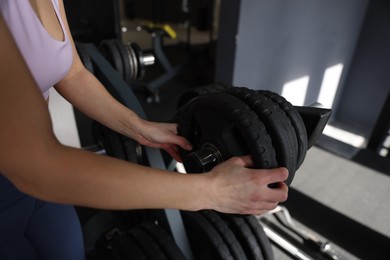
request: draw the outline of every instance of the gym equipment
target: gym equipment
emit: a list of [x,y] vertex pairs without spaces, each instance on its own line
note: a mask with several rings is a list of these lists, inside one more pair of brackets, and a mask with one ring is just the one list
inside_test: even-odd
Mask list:
[[[309,146],[308,141],[308,137],[305,125],[302,117],[299,113],[298,110],[293,107],[286,99],[279,95],[270,91],[259,90],[259,93],[262,94],[273,101],[278,104],[281,109],[283,110],[291,121],[291,123],[293,126],[297,137],[298,145],[298,167],[301,165],[305,157],[306,152]],[[318,132],[316,132],[316,135],[311,134],[311,138],[318,138],[321,133],[327,122],[330,116],[330,110],[324,110],[319,114],[324,115],[328,117],[323,121],[325,124],[316,124],[315,127],[318,127]],[[318,111],[314,112],[312,113],[318,113]]]
[[[188,138],[194,145],[196,154],[182,154],[190,163],[185,163],[186,168],[191,164],[202,168],[196,172],[209,170],[218,163],[232,156],[247,154],[254,156],[255,166],[267,168],[284,164],[295,172],[303,160],[309,143],[300,144],[300,142],[316,139],[315,132],[305,128],[309,125],[317,126],[328,119],[331,111],[319,109],[309,110],[315,115],[311,125],[303,123],[304,112],[290,112],[295,108],[273,93],[262,94],[256,91],[230,86],[214,85],[206,87],[205,94],[195,94],[182,104],[175,116],[179,123],[179,134],[188,133]],[[101,259],[195,259],[274,259],[270,243],[257,219],[253,216],[241,216],[222,214],[212,211],[191,212],[163,209],[150,214],[145,211],[134,212],[136,221],[122,222],[111,229],[98,239],[98,248],[101,252]],[[159,150],[143,147],[140,151],[135,143],[130,143],[121,136],[106,129],[99,125],[95,125],[95,135],[105,148],[106,154],[126,160],[151,166],[156,168],[167,169]],[[132,90],[120,75],[99,51],[95,46],[87,44],[85,48],[92,61],[95,74],[116,99],[145,119],[144,113]],[[215,160],[208,160],[207,153]],[[280,142],[277,138],[281,138],[284,142]],[[293,177],[286,182],[291,183]],[[261,103],[257,102],[259,95]],[[108,222],[110,228],[113,222]],[[278,124],[279,119],[284,122]]]
[[93,64],[91,59],[86,50],[84,45],[83,44],[79,42],[75,42],[76,51],[77,51],[79,56],[81,60],[81,61],[87,70],[89,70],[92,74],[94,73]]
[[100,147],[104,148],[106,155],[124,160],[135,163],[139,164],[146,165],[143,147],[139,144],[133,140],[118,133],[117,133],[110,129],[95,121],[92,124],[93,131],[93,135],[96,142]]
[[136,90],[142,89],[143,90],[145,89],[152,95],[146,99],[150,103],[159,103],[159,89],[165,84],[177,76],[187,67],[189,63],[187,62],[173,66],[166,55],[163,49],[163,40],[165,36],[172,39],[176,39],[176,32],[169,25],[165,24],[157,24],[152,23],[145,25],[141,26],[140,28],[147,31],[151,35],[152,39],[153,52],[158,62],[162,67],[164,69],[164,73],[151,81],[147,83],[139,82],[134,82],[130,85]]
[[229,228],[236,234],[238,240],[241,244],[243,247],[245,252],[246,252],[248,259],[263,259],[261,248],[262,247],[258,246],[257,241],[253,234],[246,223],[245,220],[240,217],[232,216],[226,217],[226,214],[224,218],[228,224]]
[[[304,260],[313,259],[325,259],[340,260],[345,258],[336,252],[330,242],[319,238],[313,233],[297,227],[291,217],[287,208],[279,205],[276,209],[262,216],[258,217],[258,219],[263,226],[266,233],[271,240],[283,250],[295,258]],[[276,221],[270,220],[271,215]]]
[[105,234],[98,242],[99,255],[96,257],[100,260],[105,260],[118,259],[116,260],[131,259],[170,260],[170,259],[179,260],[184,260],[186,259],[169,234],[160,226],[154,222],[145,222],[129,229],[123,228],[114,228]]
[[158,245],[162,250],[168,259],[183,260],[186,258],[177,246],[171,236],[161,227],[154,222],[145,222],[140,225],[140,227],[154,239]]
[[[104,40],[99,44],[99,48],[103,54],[111,64],[120,74],[123,78],[133,90],[138,92],[147,91],[150,95],[147,100],[150,103],[154,102],[159,103],[159,88],[178,75],[188,64],[187,62],[174,66],[173,66],[164,52],[162,42],[164,37],[176,38],[176,32],[167,24],[160,25],[151,23],[140,27],[142,29],[147,31],[152,36],[153,54],[144,54],[138,45],[134,43],[123,44],[120,40],[112,39]],[[156,59],[164,70],[163,74],[149,82],[145,83],[140,81],[144,76],[145,72],[145,66],[153,65]]]
[[281,96],[273,92],[261,90],[257,91],[246,88],[219,84],[215,84],[191,90],[180,98],[178,103],[179,109],[173,120],[178,123],[178,133],[186,138],[193,144],[194,148],[191,152],[180,150],[184,166],[188,173],[200,173],[209,171],[218,164],[232,157],[248,154],[252,155],[255,168],[272,168],[283,166],[289,169],[289,176],[285,183],[291,184],[296,171],[303,162],[307,151],[319,137],[331,114],[331,110],[314,107],[295,107]]
[[125,233],[118,230],[114,230],[102,238],[98,243],[98,255],[96,258],[99,260],[108,260],[137,259],[147,259],[145,254],[139,246],[134,240],[134,239],[129,236]]
[[152,238],[143,230],[137,227],[134,228],[128,231],[129,235],[133,238],[140,247],[145,254],[147,258],[147,259],[156,260],[167,260],[166,256],[164,254],[160,248]]
[[204,210],[197,212],[181,211],[186,230],[193,248],[194,255],[196,259],[224,259],[247,260],[273,260],[274,258],[270,242],[258,220],[253,216],[238,217],[233,215],[223,214],[209,210]]
[[135,80],[139,80],[143,78],[145,73],[145,66],[149,66],[154,64],[155,60],[154,56],[151,54],[144,54],[138,44],[132,43],[125,44],[118,40],[112,39],[104,40],[100,43],[99,47],[101,51],[114,68],[118,71],[125,81],[129,84]]
[[234,259],[227,245],[223,240],[221,236],[208,220],[199,212],[193,212],[181,211],[182,216],[183,220],[192,249],[195,259],[213,260],[224,259]]
[[217,212],[208,210],[204,210],[200,212],[213,226],[221,236],[224,241],[227,245],[232,255],[235,259],[240,259],[244,260],[247,259],[245,252],[242,246],[238,241],[234,233],[222,219]]
[[258,244],[260,245],[262,254],[264,259],[274,259],[274,255],[272,249],[270,241],[265,232],[262,225],[261,224],[255,216],[250,215],[243,218],[246,222],[256,239]]
[[206,95],[200,96],[181,108],[176,115],[176,120],[179,124],[177,132],[191,142],[194,147],[194,152],[189,152],[181,151],[184,165],[189,173],[197,173],[209,171],[217,164],[235,155],[252,154],[255,166],[258,167],[269,168],[277,166],[275,151],[263,123],[258,120],[256,115],[250,108],[237,98],[226,93],[214,93]]

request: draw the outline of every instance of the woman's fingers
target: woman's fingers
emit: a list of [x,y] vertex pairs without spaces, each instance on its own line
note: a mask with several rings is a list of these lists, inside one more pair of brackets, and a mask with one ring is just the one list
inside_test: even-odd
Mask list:
[[[265,169],[251,169],[247,167],[252,166],[252,162],[249,156],[233,157],[225,162],[215,167],[210,173],[211,179],[215,186],[210,190],[214,209],[227,213],[249,214],[262,213],[273,209],[281,202],[286,201],[288,194],[288,187],[284,182],[288,176],[288,172],[286,168]],[[271,189],[270,184],[275,184]]]
[[262,171],[264,181],[268,183],[274,183],[283,182],[287,180],[288,176],[288,172],[287,168],[281,167],[279,168],[269,169],[265,171]]
[[161,148],[165,150],[170,156],[178,162],[182,162],[182,160],[179,151],[178,147],[176,145],[172,145],[168,144],[166,145],[162,145]]
[[172,134],[170,135],[168,135],[169,140],[166,140],[170,143],[175,144],[186,150],[192,150],[193,147],[192,146],[190,142],[185,138],[181,136],[177,135],[177,124],[161,124],[166,126]]

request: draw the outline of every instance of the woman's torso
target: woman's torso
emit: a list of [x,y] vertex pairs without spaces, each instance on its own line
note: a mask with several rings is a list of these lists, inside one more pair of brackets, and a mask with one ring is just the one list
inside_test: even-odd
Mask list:
[[[46,0],[51,2],[51,6],[53,13],[52,18],[46,14],[44,17],[38,17],[36,12],[38,6],[30,4],[30,0],[0,0],[0,11],[10,30],[34,78],[46,100],[48,96],[48,90],[65,76],[71,68],[73,61],[73,56],[70,42],[60,15],[58,0]],[[52,29],[57,26],[62,30],[62,34],[58,31],[54,34]],[[50,34],[43,24],[42,21],[50,25]],[[57,24],[51,24],[47,22],[52,22]]]

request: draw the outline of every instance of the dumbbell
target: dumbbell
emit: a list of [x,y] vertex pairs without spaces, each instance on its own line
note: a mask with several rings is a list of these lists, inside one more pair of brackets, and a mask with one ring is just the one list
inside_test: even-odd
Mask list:
[[279,167],[286,167],[289,171],[289,176],[285,183],[291,184],[297,170],[303,162],[307,151],[319,137],[331,114],[331,110],[314,107],[295,107],[283,97],[274,92],[263,90],[253,90],[248,88],[217,84],[190,90],[179,99],[179,108],[174,117],[174,121],[178,124],[178,134],[184,137],[191,142],[194,148],[190,152],[183,149],[179,150],[187,173],[201,173],[209,171],[218,164],[234,156],[251,155],[255,168],[269,169]]
[[151,54],[144,54],[138,44],[134,43],[124,43],[118,40],[114,39],[108,39],[110,40],[105,40],[100,43],[99,48],[102,53],[107,59],[110,63],[120,74],[124,80],[128,83],[134,80],[138,80],[143,78],[145,73],[145,67],[154,64],[155,60],[154,56]]

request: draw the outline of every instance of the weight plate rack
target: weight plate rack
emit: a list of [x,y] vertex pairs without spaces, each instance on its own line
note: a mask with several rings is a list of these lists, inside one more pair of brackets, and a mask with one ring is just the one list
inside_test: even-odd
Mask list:
[[[178,133],[188,139],[194,146],[194,152],[180,151],[187,173],[202,173],[210,170],[216,165],[233,156],[251,154],[256,168],[271,168],[282,166],[289,168],[290,176],[286,182],[288,185],[292,182],[296,171],[304,160],[307,151],[330,117],[330,110],[303,109],[292,106],[287,100],[275,93],[268,91],[257,91],[246,88],[222,84],[213,84],[192,89],[179,99],[178,109],[172,120],[178,124]],[[149,215],[146,223],[140,213],[140,221],[134,221],[133,226],[121,227],[102,237],[96,245],[103,245],[103,255],[114,256],[110,259],[128,259],[126,253],[135,257],[130,259],[235,259],[263,259],[270,260],[274,259],[270,242],[259,222],[254,216],[243,216],[224,214],[209,210],[194,212],[165,209],[155,210],[163,213]],[[118,44],[108,40],[98,48],[90,44],[84,46],[93,64],[94,72],[115,98],[144,118],[146,117],[137,99],[127,83],[124,73],[123,58],[117,57],[126,52],[122,49],[118,49]],[[112,156],[157,168],[167,169],[159,150],[142,147],[142,153],[137,153],[136,144],[129,142],[116,133],[111,132],[101,126],[95,128],[96,135]],[[305,122],[302,118],[311,118],[312,122]],[[314,128],[307,131],[310,124]],[[126,244],[129,248],[123,249]]]

